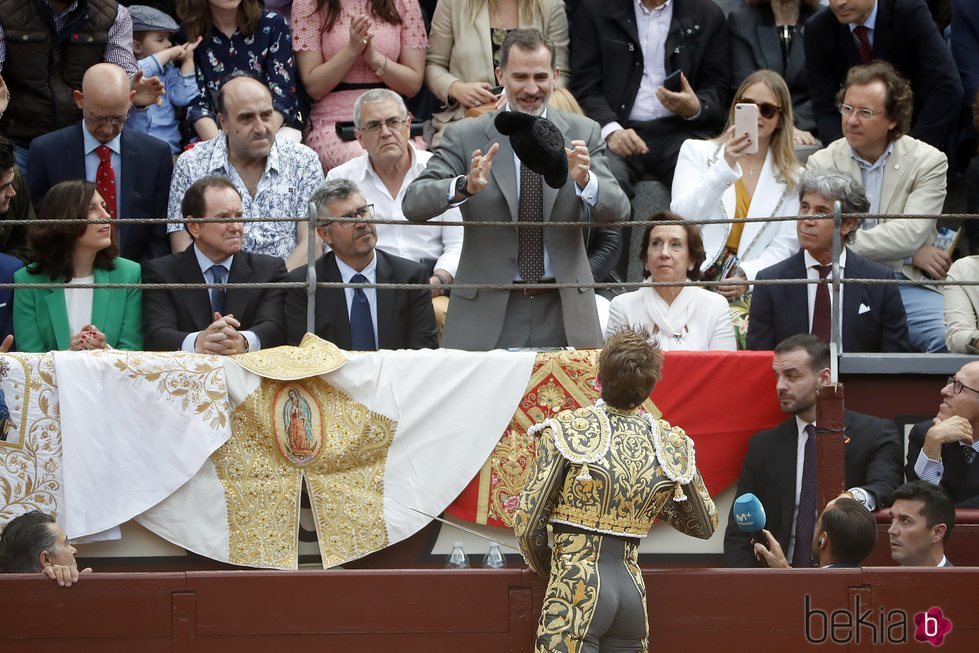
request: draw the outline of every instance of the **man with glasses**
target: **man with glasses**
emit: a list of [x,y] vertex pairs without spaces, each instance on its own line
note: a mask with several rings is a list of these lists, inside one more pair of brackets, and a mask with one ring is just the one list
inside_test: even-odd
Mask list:
[[[376,218],[407,221],[402,210],[402,199],[409,184],[422,173],[432,153],[415,149],[410,140],[410,123],[407,109],[401,96],[385,88],[370,90],[361,95],[354,104],[355,135],[366,153],[328,171],[327,180],[349,179],[358,185],[368,203],[373,204]],[[435,286],[431,293],[437,322],[440,328],[444,321],[448,303],[448,292],[457,272],[463,239],[463,228],[459,226],[442,226],[443,221],[461,222],[462,218],[458,208],[451,208],[431,221],[431,226],[376,224],[377,248],[385,252],[423,263],[429,275],[429,282]]]
[[[168,189],[174,167],[169,146],[159,139],[124,128],[134,95],[125,71],[115,64],[101,63],[90,68],[84,75],[81,91],[74,91],[75,101],[82,113],[82,122],[36,138],[31,144],[28,156],[27,179],[34,206],[39,207],[47,191],[57,183],[68,180],[83,179],[94,183],[106,203],[106,209],[113,219],[160,218],[165,215]],[[117,230],[120,256],[139,262],[165,255],[169,251],[164,225],[124,224]]]
[[[218,137],[199,143],[178,158],[172,179],[167,215],[173,222],[168,227],[173,253],[184,251],[192,242],[182,223],[181,202],[187,190],[196,180],[209,175],[225,176],[232,181],[243,201],[243,215],[247,218],[301,218],[307,215],[309,198],[323,179],[322,167],[315,152],[309,148],[286,138],[276,139],[276,115],[270,90],[264,83],[246,73],[233,73],[223,80],[217,99],[218,119],[222,132]],[[245,222],[243,251],[281,257],[290,271],[306,263],[308,229],[306,220],[296,222]]]
[[[950,50],[936,27],[926,0],[828,0],[829,7],[811,17],[805,25],[804,43],[806,72],[820,139],[825,143],[838,139],[842,133],[834,111],[836,93],[852,67],[877,61],[889,63],[914,85],[914,119],[909,131],[913,136],[939,148],[944,148],[957,123],[963,90]],[[909,98],[909,124],[911,107]]]
[[[282,345],[285,335],[284,315],[284,288],[241,288],[232,286],[228,288],[143,290],[143,328],[145,348],[150,351],[181,351],[220,355],[237,354]],[[187,223],[186,227],[194,242],[186,250],[145,263],[142,271],[144,283],[203,284],[277,283],[285,280],[287,272],[282,258],[241,251],[245,224],[235,222]],[[208,218],[240,219],[242,215],[242,199],[234,185],[225,177],[208,176],[192,184],[182,200],[182,212],[187,219]]]
[[979,446],[979,442],[974,439],[974,433],[979,424],[979,362],[971,362],[963,366],[954,376],[950,377],[940,393],[942,400],[935,418],[916,424],[909,433],[906,472],[908,480],[920,479],[946,489],[957,507],[979,508],[979,463],[975,462]]
[[[851,249],[858,254],[892,269],[896,278],[902,280],[939,280],[945,277],[950,264],[947,248],[938,241],[937,218],[941,213],[946,194],[947,157],[935,147],[907,135],[911,124],[912,94],[910,85],[887,62],[876,62],[870,65],[854,67],[848,74],[845,86],[837,95],[844,137],[808,158],[807,167],[840,171],[861,182],[870,201],[869,215],[857,232]],[[911,345],[919,352],[946,352],[943,315],[944,305],[941,285],[926,286],[900,286],[900,294],[905,307]],[[912,219],[876,218],[876,214],[932,215],[936,218]]]
[[[314,334],[346,350],[359,351],[437,348],[436,326],[430,297],[427,270],[419,263],[376,249],[377,237],[374,224],[368,221],[374,217],[374,209],[354,182],[346,179],[332,179],[318,187],[310,200],[317,212],[317,234],[332,250],[315,261],[316,281],[352,284],[425,284],[418,289],[332,288],[316,288]],[[288,290],[285,311],[288,344],[299,344],[307,330],[307,295],[305,287]],[[306,268],[300,268],[289,274],[289,282],[307,282]]]

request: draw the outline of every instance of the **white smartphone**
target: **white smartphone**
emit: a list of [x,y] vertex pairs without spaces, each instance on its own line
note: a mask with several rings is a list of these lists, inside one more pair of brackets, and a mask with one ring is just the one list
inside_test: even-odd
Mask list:
[[759,114],[757,105],[748,103],[739,103],[735,105],[735,120],[734,125],[736,138],[746,133],[749,135],[750,143],[743,151],[749,154],[758,153],[758,118]]

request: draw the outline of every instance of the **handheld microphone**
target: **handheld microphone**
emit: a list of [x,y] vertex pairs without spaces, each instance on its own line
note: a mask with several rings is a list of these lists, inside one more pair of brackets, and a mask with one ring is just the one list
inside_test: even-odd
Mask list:
[[757,497],[752,493],[746,493],[736,498],[733,505],[733,517],[739,530],[752,536],[755,541],[768,548],[768,539],[762,531],[766,524],[766,514],[763,506]]

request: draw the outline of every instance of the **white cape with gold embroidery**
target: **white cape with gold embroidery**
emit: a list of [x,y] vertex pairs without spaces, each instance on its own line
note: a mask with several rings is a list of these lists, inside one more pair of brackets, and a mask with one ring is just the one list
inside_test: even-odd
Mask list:
[[159,503],[196,474],[211,454],[231,436],[223,359],[216,357],[178,353],[156,354],[113,350],[98,352],[54,352],[59,388],[62,430],[64,493],[64,527],[72,540],[114,528]]
[[0,438],[0,531],[12,519],[26,512],[37,510],[54,515],[63,526],[63,514],[60,508],[63,504],[62,455],[58,393],[54,371],[54,358],[50,355],[24,354],[0,354],[0,387],[7,410],[8,420],[0,425],[6,436]]
[[[384,532],[377,543],[354,542],[365,535],[350,527],[355,520],[318,520],[316,525],[325,567],[353,559],[408,538],[431,521],[411,508],[437,515],[451,503],[479,471],[509,423],[527,385],[536,354],[504,352],[474,353],[449,350],[431,351],[389,351],[348,355],[349,360],[340,368],[317,377],[354,404],[354,410],[366,410],[394,429],[382,468],[383,499],[378,511]],[[298,560],[287,544],[296,540],[299,520],[297,497],[286,497],[295,514],[245,514],[268,497],[258,487],[276,488],[283,493],[299,493],[296,482],[283,487],[277,474],[269,472],[265,484],[235,486],[236,465],[249,466],[257,445],[241,445],[236,463],[229,465],[222,455],[244,438],[252,438],[234,410],[273,382],[247,371],[230,359],[224,362],[235,435],[185,485],[137,518],[140,523],[167,540],[212,559],[255,567],[296,568]],[[287,446],[280,443],[281,459],[266,445],[269,467],[285,465]],[[280,536],[288,543],[274,551],[259,540]],[[318,494],[329,502],[331,476]],[[341,515],[346,506],[331,506],[323,514]],[[253,465],[249,472],[253,475],[264,473]],[[295,464],[295,474],[310,473]],[[282,412],[275,403],[272,419]]]

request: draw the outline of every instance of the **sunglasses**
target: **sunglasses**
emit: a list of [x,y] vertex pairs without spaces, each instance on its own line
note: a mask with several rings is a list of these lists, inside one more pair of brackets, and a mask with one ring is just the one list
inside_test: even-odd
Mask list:
[[742,98],[736,101],[738,103],[749,104],[753,104],[757,106],[761,116],[766,119],[770,119],[781,113],[781,107],[772,103],[755,101],[748,98]]

